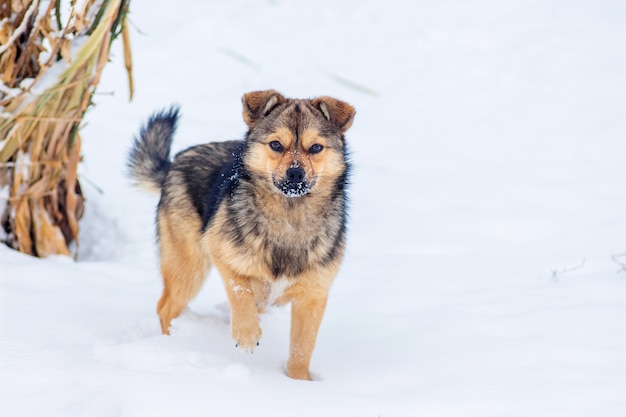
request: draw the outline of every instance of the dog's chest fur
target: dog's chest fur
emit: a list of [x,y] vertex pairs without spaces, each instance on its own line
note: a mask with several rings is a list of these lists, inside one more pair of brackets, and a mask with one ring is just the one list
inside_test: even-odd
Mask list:
[[224,216],[224,221],[220,223],[218,233],[232,244],[237,258],[247,260],[239,264],[248,265],[257,272],[260,267],[268,278],[295,277],[311,268],[331,262],[343,245],[343,212],[340,198],[325,200],[323,205],[312,196],[308,196],[301,199],[290,199],[280,196],[264,196],[254,191],[254,187],[244,184],[223,200],[220,209]]

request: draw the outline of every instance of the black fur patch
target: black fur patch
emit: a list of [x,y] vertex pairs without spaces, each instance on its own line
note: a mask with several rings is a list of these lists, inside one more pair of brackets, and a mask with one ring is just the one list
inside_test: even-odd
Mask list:
[[230,159],[225,161],[221,170],[216,172],[213,178],[211,190],[202,197],[206,202],[206,208],[202,214],[202,231],[204,232],[216,213],[221,203],[226,196],[232,193],[242,179],[248,178],[242,163],[242,155],[244,147],[244,142],[240,142],[237,147],[231,150]]
[[338,234],[336,235],[334,240],[328,251],[322,260],[322,264],[328,265],[335,261],[339,253],[339,249],[342,248],[345,243],[345,238],[346,226],[344,222]]
[[303,272],[307,265],[308,256],[307,255],[306,248],[289,248],[276,245],[271,248],[272,263],[271,261],[271,268],[274,278],[277,278],[281,276],[296,276]]
[[349,201],[347,193],[347,188],[349,184],[349,179],[351,172],[351,164],[349,160],[349,153],[348,149],[344,148],[344,158],[345,170],[343,174],[336,179],[332,196],[331,201],[334,201],[340,198],[340,207],[341,212],[337,214],[341,217],[341,226],[335,237],[332,245],[322,261],[325,264],[330,264],[335,260],[339,252],[339,248],[341,248],[345,245],[348,217],[348,209]]

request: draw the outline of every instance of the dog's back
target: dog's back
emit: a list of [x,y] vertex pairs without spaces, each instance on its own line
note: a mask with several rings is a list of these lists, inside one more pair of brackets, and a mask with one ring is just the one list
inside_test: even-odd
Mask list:
[[[193,205],[193,211],[202,219],[206,219],[219,203],[225,190],[235,179],[237,166],[243,147],[243,141],[228,141],[204,144],[191,147],[179,153],[175,157],[163,186],[160,208],[173,208],[177,205],[190,201]],[[181,196],[182,190],[185,194]]]

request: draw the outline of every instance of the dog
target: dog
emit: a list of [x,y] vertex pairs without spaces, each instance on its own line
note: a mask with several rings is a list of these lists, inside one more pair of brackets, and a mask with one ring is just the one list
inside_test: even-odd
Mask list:
[[259,315],[267,306],[291,303],[290,352],[286,367],[287,376],[295,379],[311,380],[309,367],[319,328],[325,311],[329,289],[340,267],[346,242],[347,192],[350,167],[344,134],[354,121],[355,109],[350,104],[327,96],[310,99],[290,99],[273,90],[249,92],[243,96],[243,118],[248,128],[244,140],[208,143],[189,147],[170,159],[170,150],[179,115],[179,108],[175,106],[153,115],[134,140],[128,159],[129,175],[138,186],[161,193],[157,211],[157,230],[161,271],[164,287],[157,309],[163,334],[169,334],[170,324],[198,293],[211,267],[215,266],[223,280],[231,312],[231,335],[238,349],[252,353],[261,338]]

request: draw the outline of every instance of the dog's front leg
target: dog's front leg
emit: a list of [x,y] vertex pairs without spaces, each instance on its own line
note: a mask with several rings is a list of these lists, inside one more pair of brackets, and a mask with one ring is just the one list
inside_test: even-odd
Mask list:
[[259,343],[262,332],[259,323],[258,313],[255,298],[249,278],[238,274],[226,265],[216,261],[215,265],[223,279],[231,311],[231,335],[236,344],[239,349],[245,352],[252,352]]
[[290,353],[287,365],[287,372],[288,376],[295,379],[310,380],[309,367],[318,332],[325,310],[328,290],[323,291],[318,289],[314,297],[310,297],[307,291],[301,291],[292,300],[290,344]]

